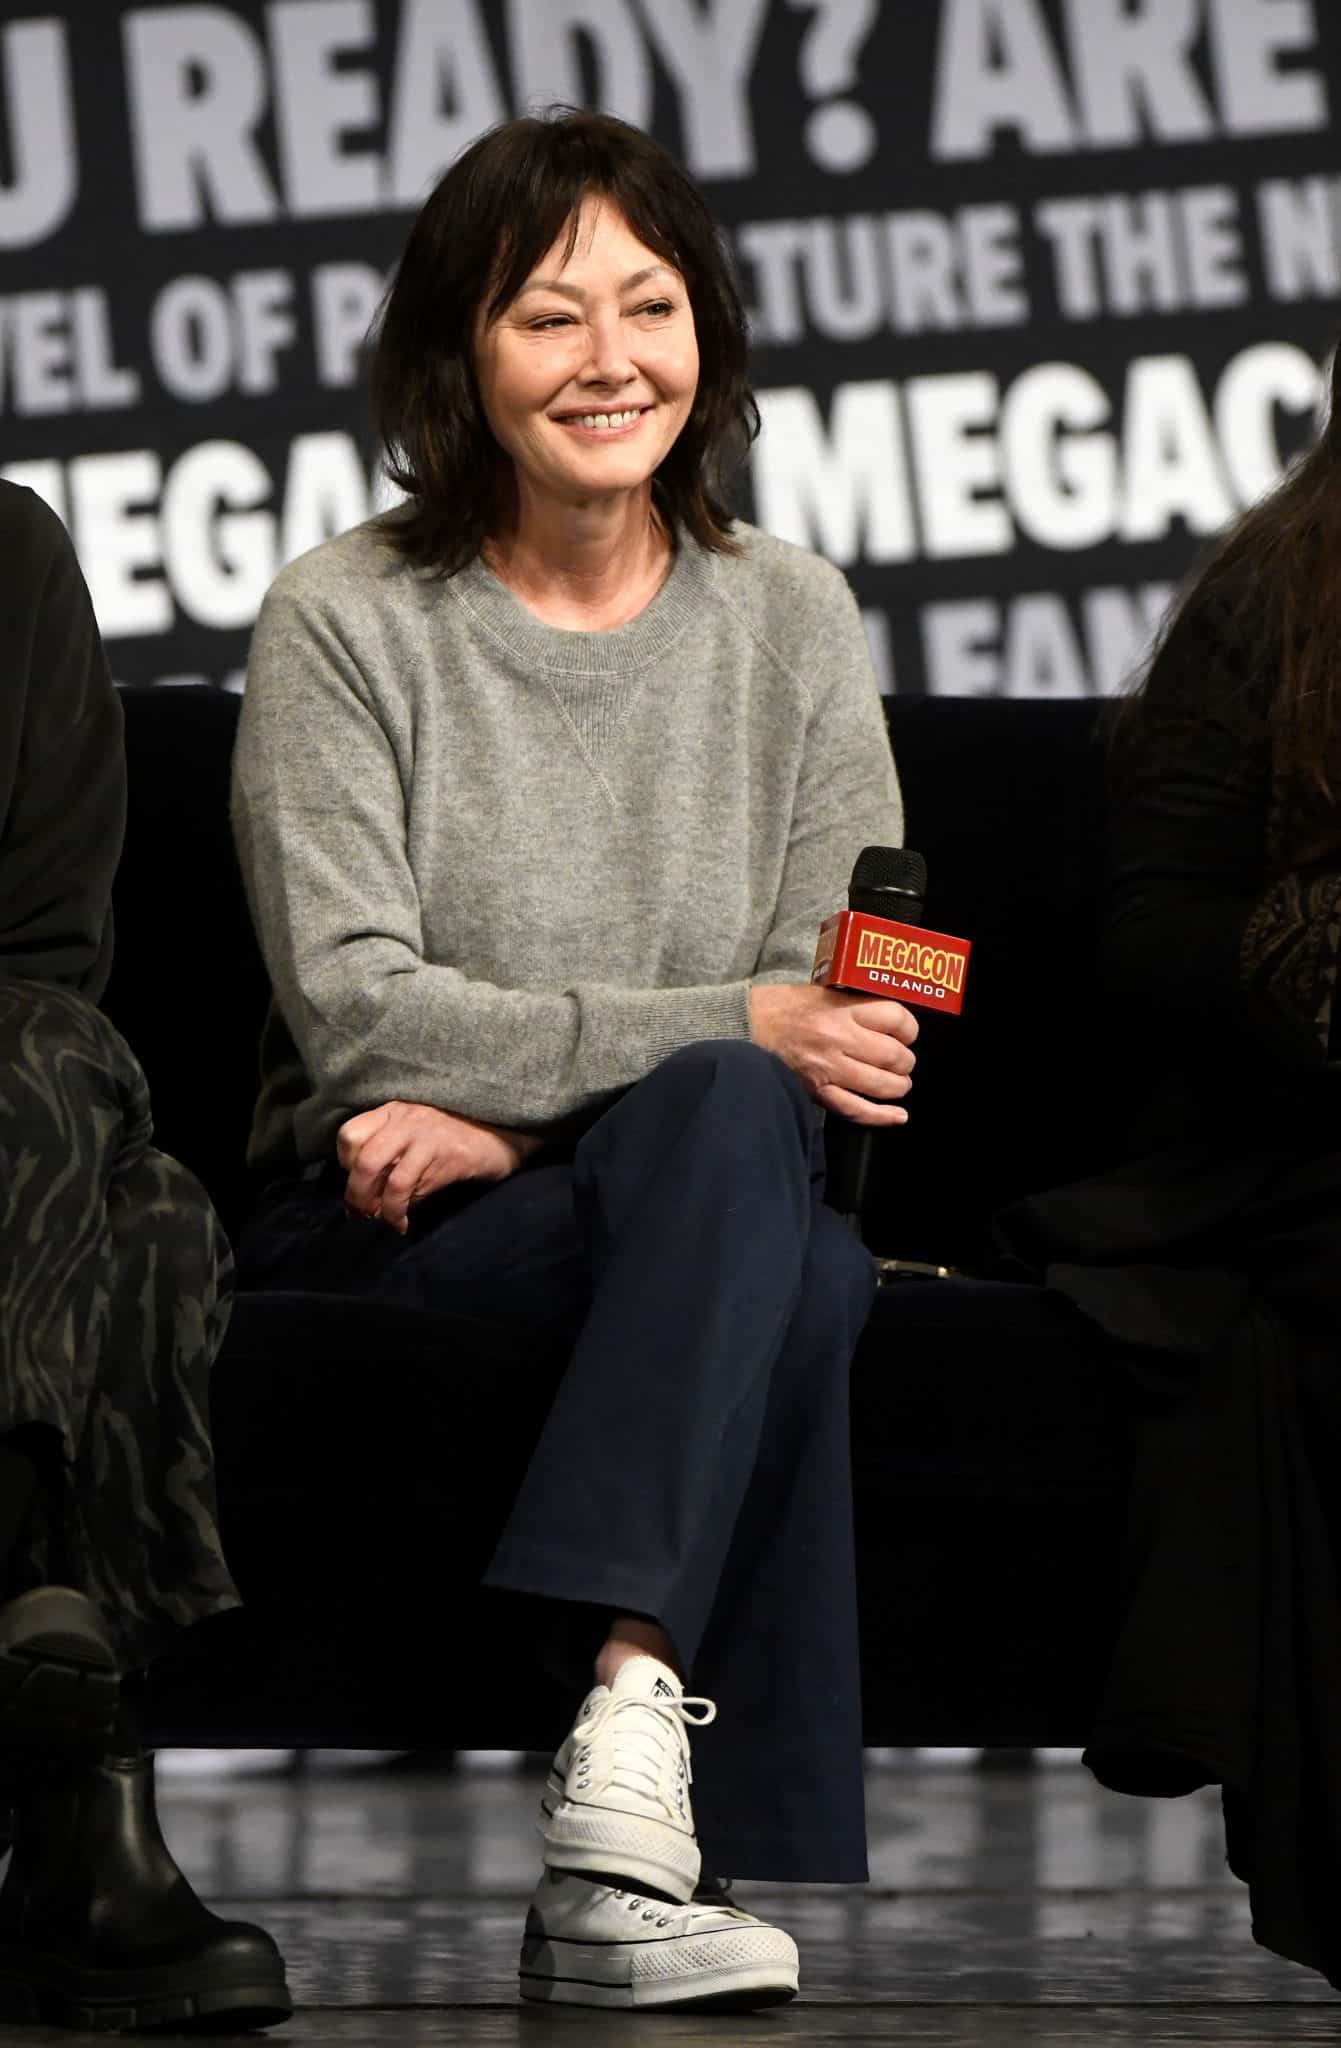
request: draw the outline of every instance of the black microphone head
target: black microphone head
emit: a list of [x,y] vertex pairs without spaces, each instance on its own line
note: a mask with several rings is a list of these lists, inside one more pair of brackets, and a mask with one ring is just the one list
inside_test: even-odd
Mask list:
[[853,890],[870,888],[891,889],[919,897],[926,897],[927,869],[925,860],[920,854],[907,849],[868,845],[859,855],[852,871],[850,886]]
[[849,887],[849,909],[899,922],[919,925],[923,915],[927,882],[927,869],[925,859],[915,851],[879,846],[863,848],[854,866]]

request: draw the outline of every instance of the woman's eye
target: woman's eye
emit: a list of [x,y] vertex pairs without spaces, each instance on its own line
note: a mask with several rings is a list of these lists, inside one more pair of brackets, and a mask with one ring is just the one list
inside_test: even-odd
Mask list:
[[[528,323],[530,331],[541,332],[553,330],[574,324],[573,316],[565,314],[554,314],[540,317]],[[636,309],[638,316],[649,315],[662,319],[675,311],[674,303],[663,299],[646,303]]]

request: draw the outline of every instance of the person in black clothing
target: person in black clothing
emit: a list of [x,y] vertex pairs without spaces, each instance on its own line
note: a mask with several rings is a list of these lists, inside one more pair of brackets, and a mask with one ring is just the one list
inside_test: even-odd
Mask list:
[[998,1219],[1003,1244],[1124,1345],[1142,1405],[1130,1534],[1130,1599],[1086,1759],[1103,1783],[1123,1791],[1164,1795],[1221,1785],[1231,1868],[1249,1884],[1257,1940],[1341,1983],[1341,1499],[1341,992],[1341,666],[1341,394],[1334,371],[1331,416],[1316,447],[1219,543],[1174,610],[1141,687],[1119,707],[1113,730],[1106,1013],[1118,1027],[1102,1071],[1120,1089],[1134,1156],[1094,1180],[1032,1199]]
[[205,1192],[182,1166],[153,1147],[147,1085],[132,1052],[97,1007],[112,959],[111,888],[126,816],[121,712],[75,555],[61,523],[33,493],[0,481],[0,1805],[12,1806],[14,1853],[0,1893],[0,2017],[102,2027],[269,2025],[291,2011],[280,1955],[262,1929],[216,1919],[197,1899],[165,1848],[155,1815],[151,1758],[141,1749],[119,1679],[152,1657],[177,1628],[237,1604],[217,1536],[206,1385],[231,1302],[231,1256]]

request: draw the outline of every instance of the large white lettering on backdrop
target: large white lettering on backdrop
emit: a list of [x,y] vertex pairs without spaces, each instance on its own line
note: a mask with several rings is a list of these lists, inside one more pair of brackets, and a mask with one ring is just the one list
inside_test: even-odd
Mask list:
[[64,24],[56,19],[12,23],[0,30],[0,84],[3,88],[3,113],[11,163],[9,184],[0,182],[0,247],[25,247],[45,239],[69,215],[78,189],[78,166],[67,40]]
[[[650,122],[658,61],[675,93],[683,156],[701,178],[744,177],[759,161],[749,85],[771,0],[502,0],[505,77],[485,27],[483,0],[403,0],[386,99],[376,63],[380,26],[374,0],[272,0],[264,31],[221,4],[129,8],[123,22],[128,118],[142,227],[154,231],[413,207],[439,170],[480,130],[536,97],[585,98],[584,52],[595,71],[597,102],[643,126]],[[943,160],[986,158],[1006,134],[1040,154],[1324,130],[1329,120],[1327,84],[1318,68],[1299,61],[1316,47],[1314,0],[1060,0],[1060,35],[1040,0],[942,0],[932,99],[931,154]],[[0,73],[12,175],[0,187],[0,247],[27,247],[51,234],[73,210],[81,178],[67,24],[56,17],[11,23],[0,32]],[[802,82],[815,95],[849,88],[877,9],[871,0],[788,0],[816,18],[801,45]],[[817,107],[802,135],[815,164],[841,173],[865,162],[876,142],[869,115],[849,102]],[[273,118],[279,165],[273,172],[257,137]]]
[[180,616],[218,630],[250,626],[270,581],[284,562],[363,520],[393,499],[382,478],[370,480],[352,436],[326,432],[296,436],[288,447],[285,471],[276,479],[252,449],[231,439],[206,441],[187,449],[166,469],[153,449],[78,456],[67,465],[56,462],[11,463],[2,474],[42,495],[70,527],[103,633],[107,639],[168,634]]
[[[166,395],[197,405],[235,391],[254,396],[278,390],[299,336],[298,281],[286,270],[242,271],[222,280],[195,272],[170,280],[151,302],[146,331],[149,365]],[[47,291],[0,296],[0,407],[19,417],[126,410],[139,404],[144,391],[141,371],[117,359],[110,296],[104,287],[81,287],[69,292]],[[310,275],[309,314],[315,379],[319,387],[345,388],[357,381],[368,330],[385,287],[385,275],[368,263],[317,264]]]
[[[1326,128],[1329,118],[1327,84],[1317,68],[1298,64],[1299,53],[1316,50],[1317,28],[1310,0],[1060,0],[1061,37],[1055,39],[1042,0],[943,0],[932,126],[932,153],[946,159],[987,157],[1005,133],[1012,133],[1031,151],[1050,153],[1129,147],[1145,142],[1186,143],[1227,136],[1313,132]],[[1203,41],[1209,54],[1209,78],[1196,59]]]
[[[757,166],[749,81],[770,0],[506,0],[501,11],[511,83],[501,74],[485,29],[483,0],[403,0],[388,94],[383,95],[378,72],[379,19],[374,0],[272,0],[263,31],[222,5],[147,6],[128,10],[123,21],[127,111],[141,225],[151,231],[365,213],[414,207],[446,164],[480,131],[533,99],[584,100],[583,53],[594,62],[601,104],[641,126],[651,122],[657,60],[677,95],[683,153],[692,169],[705,179],[745,175]],[[0,191],[0,246],[24,247],[54,232],[75,205],[81,169],[72,115],[69,37],[63,21],[12,24],[0,38],[14,176]],[[278,164],[272,171],[259,135],[273,119]]]
[[1188,554],[1270,486],[1307,436],[1341,275],[1341,184],[1326,143],[1341,31],[1317,0],[811,0],[112,0],[45,0],[0,28],[0,251],[50,250],[0,283],[0,472],[36,487],[70,523],[103,626],[126,665],[236,676],[258,600],[280,564],[375,509],[361,381],[364,344],[406,216],[458,151],[492,123],[551,97],[598,105],[658,131],[705,185],[740,263],[765,426],[753,459],[753,517],[850,570],[884,687],[1030,695],[1112,690],[1137,662]]
[[1315,411],[1322,393],[1318,365],[1292,344],[1260,344],[1231,359],[1208,405],[1190,359],[1180,356],[1140,358],[1129,364],[1119,415],[1100,380],[1079,364],[1041,364],[1005,388],[988,372],[845,384],[835,392],[827,426],[811,391],[795,387],[760,394],[764,428],[756,454],[755,481],[761,518],[769,530],[849,566],[860,557],[882,562],[1008,554],[1023,537],[1058,551],[1160,539],[1179,521],[1196,535],[1211,535],[1279,478],[1283,458],[1274,434],[1277,409],[1297,415]]

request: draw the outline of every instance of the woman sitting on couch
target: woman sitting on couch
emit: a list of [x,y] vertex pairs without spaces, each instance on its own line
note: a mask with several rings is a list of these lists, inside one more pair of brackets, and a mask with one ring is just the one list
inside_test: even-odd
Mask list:
[[544,1866],[522,1941],[522,1995],[603,2004],[765,2004],[795,1993],[798,1958],[789,1936],[735,1910],[699,1869],[781,1880],[857,1882],[866,1875],[848,1428],[848,1367],[874,1293],[874,1264],[823,1199],[819,1106],[871,1125],[902,1123],[917,1024],[906,1009],[809,985],[818,924],[841,900],[858,850],[900,840],[899,793],[860,618],[840,573],[728,516],[722,479],[752,431],[742,308],[703,199],[668,153],[629,126],[595,114],[509,122],[469,149],[428,198],[385,307],[374,374],[384,439],[409,503],[290,564],[271,590],[256,632],[235,762],[235,823],[243,870],[275,993],[251,1157],[271,1183],[240,1247],[244,1284],[357,1291],[562,1337],[572,1356],[486,1579],[559,1646],[579,1707],[543,1800]]
[[1087,1754],[1099,1778],[1115,1789],[1158,1796],[1222,1786],[1230,1866],[1250,1885],[1255,1937],[1341,1986],[1341,1722],[1341,1514],[1341,815],[1341,383],[1334,368],[1331,415],[1318,444],[1217,544],[1176,605],[1141,687],[1120,708],[1114,742],[1107,955],[1116,1041],[1095,1056],[1131,1140],[1131,1156],[1103,1177],[1034,1199],[1002,1220],[1008,1243],[1122,1343],[1146,1394],[1131,1532],[1131,1605]]

